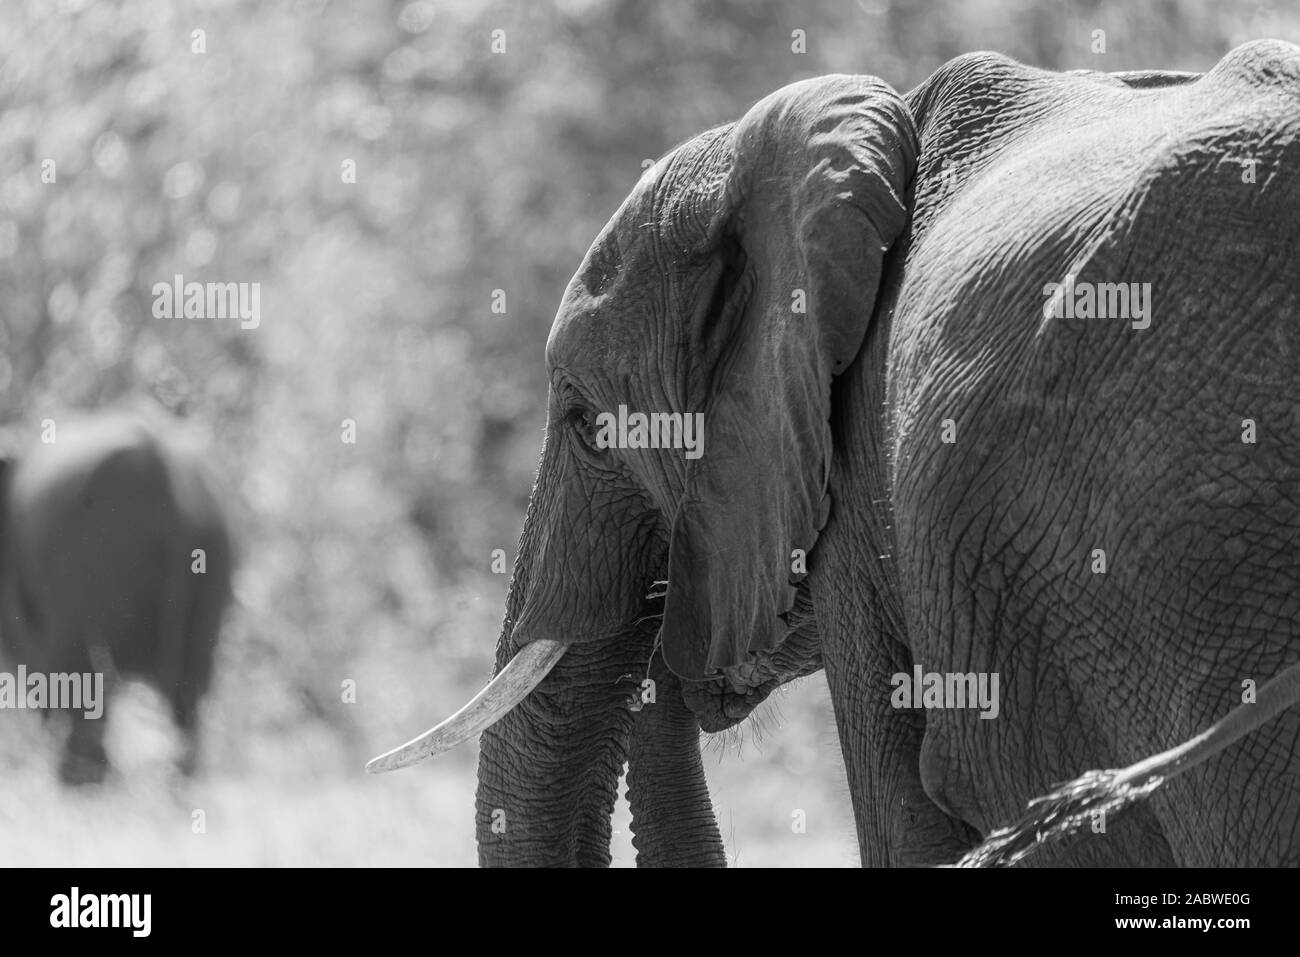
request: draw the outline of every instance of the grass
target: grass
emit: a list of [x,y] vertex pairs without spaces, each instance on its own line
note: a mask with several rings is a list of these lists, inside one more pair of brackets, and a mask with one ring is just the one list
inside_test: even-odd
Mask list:
[[[104,785],[77,790],[62,789],[55,777],[56,734],[31,715],[9,712],[0,727],[0,866],[471,866],[476,863],[472,818],[475,756],[471,747],[407,771],[375,777],[332,761],[329,739],[307,743],[290,735],[262,738],[242,748],[227,740],[212,741],[215,763],[190,782],[174,776],[169,757],[178,744],[157,700],[145,689],[129,685],[119,696],[107,743],[116,767]],[[761,710],[761,734],[750,729],[706,740],[705,763],[730,864],[734,866],[850,866],[857,860],[851,813],[824,678],[807,678]],[[614,866],[634,865],[626,799],[621,796],[614,818]],[[806,834],[792,830],[795,811],[805,812]],[[211,729],[214,736],[233,731],[233,727]],[[220,760],[238,750],[240,762]]]

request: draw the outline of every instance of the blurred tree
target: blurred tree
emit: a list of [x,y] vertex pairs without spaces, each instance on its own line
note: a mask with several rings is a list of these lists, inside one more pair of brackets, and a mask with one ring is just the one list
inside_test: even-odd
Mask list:
[[[453,700],[486,669],[506,580],[489,569],[493,548],[512,555],[538,451],[546,386],[542,346],[565,284],[593,238],[651,160],[698,131],[734,119],[776,86],[826,72],[873,72],[905,91],[955,54],[993,48],[1050,69],[1203,68],[1250,35],[1296,36],[1298,14],[1278,0],[1134,4],[1121,0],[857,0],[853,2],[559,0],[173,3],[157,0],[14,0],[0,6],[0,371],[4,421],[22,429],[57,411],[145,394],[207,428],[246,510],[239,633],[224,652],[231,681],[221,693],[231,724],[291,729],[305,721],[350,726],[337,692],[343,679],[367,675],[370,687],[406,688],[365,719],[422,720],[412,676]],[[190,280],[261,283],[262,324],[154,318],[152,287],[180,273]],[[1094,53],[1093,30],[1106,31],[1106,53]],[[356,422],[356,443],[343,442],[345,419]]]

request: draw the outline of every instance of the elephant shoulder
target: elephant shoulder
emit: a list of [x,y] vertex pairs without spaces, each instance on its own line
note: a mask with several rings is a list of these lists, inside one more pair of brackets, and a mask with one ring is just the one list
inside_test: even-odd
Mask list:
[[1096,113],[1111,109],[1117,92],[1128,89],[1118,82],[1098,83],[1089,78],[1030,67],[1002,54],[981,52],[963,55],[945,63],[905,98],[916,124],[921,147],[923,174],[931,174],[946,166],[953,175],[962,167],[984,164],[1003,150],[1039,136],[1043,129],[1071,126],[1082,113]]
[[1241,44],[1223,57],[1205,76],[1206,85],[1219,85],[1267,91],[1288,97],[1293,102],[1300,97],[1300,46],[1281,40],[1261,39]]
[[961,55],[946,62],[904,97],[919,123],[929,119],[950,124],[964,119],[977,120],[1010,100],[1016,91],[1053,76],[1050,72],[1025,65],[1003,54],[989,51],[980,51]]
[[1174,86],[1179,86],[1198,80],[1203,74],[1183,71],[1151,70],[1123,71],[1107,73],[1088,70],[1067,71],[1067,75],[1089,77],[1098,81],[1132,89],[1157,89]]
[[945,62],[917,87],[906,95],[910,101],[938,96],[944,92],[972,88],[984,88],[1012,78],[1046,72],[1024,64],[1007,55],[993,51],[975,51],[957,56]]
[[1300,213],[1300,46],[1272,40],[1250,42],[1234,49],[1200,79],[1158,100],[1138,101],[1138,107],[1148,106],[1145,126],[1160,133],[1145,147],[1143,168],[1131,191],[1132,198],[1142,201],[1157,228],[1176,220],[1189,229],[1194,221],[1221,243],[1247,241],[1254,246],[1293,232],[1290,225]]

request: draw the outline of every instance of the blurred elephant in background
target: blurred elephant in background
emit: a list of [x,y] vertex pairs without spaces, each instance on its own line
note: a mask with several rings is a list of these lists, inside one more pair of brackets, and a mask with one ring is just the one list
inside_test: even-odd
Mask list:
[[[167,424],[128,414],[107,414],[55,426],[54,440],[7,464],[0,478],[0,645],[10,661],[38,673],[106,672],[106,686],[116,674],[148,681],[164,695],[185,741],[181,769],[191,774],[197,758],[198,705],[209,686],[222,617],[231,594],[232,544],[224,508],[202,457]],[[74,710],[59,772],[67,784],[101,780],[108,766],[103,743],[107,711],[97,720]]]
[[[446,723],[371,763],[375,771],[401,766],[482,732],[476,818],[481,863],[594,866],[609,863],[610,813],[624,762],[642,862],[722,863],[695,733],[738,723],[778,684],[825,666],[838,723],[864,864],[950,863],[1037,795],[1091,767],[1119,767],[1193,736],[1236,703],[1245,678],[1262,684],[1298,657],[1300,538],[1300,49],[1261,41],[1234,50],[1207,74],[1043,72],[991,53],[958,57],[905,97],[871,76],[830,76],[793,84],[760,101],[741,121],[699,135],[656,163],[598,237],[565,293],[545,351],[551,383],[545,443],[511,585],[492,684]],[[1045,848],[1037,864],[1295,864],[1300,858],[1300,716],[1290,710],[1244,747],[1209,760],[1095,836]],[[995,713],[942,701],[901,705],[894,692],[915,672],[1001,677]],[[659,674],[655,704],[628,707],[642,681]],[[708,437],[694,456],[683,425],[698,413]]]

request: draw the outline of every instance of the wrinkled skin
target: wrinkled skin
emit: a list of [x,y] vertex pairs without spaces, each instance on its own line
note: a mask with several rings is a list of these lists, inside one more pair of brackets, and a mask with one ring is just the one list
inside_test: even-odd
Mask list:
[[[198,705],[209,684],[221,619],[230,595],[232,553],[226,518],[203,461],[154,422],[117,414],[57,425],[56,442],[38,447],[4,469],[0,569],[0,639],[8,662],[26,665],[28,672],[105,672],[105,696],[118,676],[147,680],[165,696],[186,744],[180,767],[189,774],[197,759]],[[100,781],[108,767],[103,742],[108,711],[92,720],[75,711],[59,773],[70,784]],[[191,571],[195,548],[206,551],[206,573]]]
[[[618,771],[628,759],[634,811],[686,805],[678,831],[636,830],[642,863],[722,863],[687,715],[710,732],[738,722],[779,683],[825,666],[836,713],[864,864],[948,863],[1051,786],[1091,767],[1122,766],[1192,736],[1239,702],[1244,678],[1261,684],[1298,656],[1300,551],[1300,262],[1300,50],[1262,41],[1235,50],[1206,75],[1046,73],[988,53],[955,59],[904,99],[872,77],[827,77],[779,90],[739,121],[685,143],[649,171],[595,243],[567,291],[546,349],[551,381],[547,436],[498,650],[498,668],[523,644],[543,637],[574,644],[533,695],[482,737],[477,820],[483,864],[605,864]],[[1100,865],[1298,864],[1300,718],[1288,712],[1244,746],[1191,772],[1099,834],[1047,848],[1032,863]],[[707,443],[698,461],[671,450],[594,447],[594,414],[628,410],[704,412]],[[890,675],[925,671],[1000,673],[1000,714],[892,708]],[[1151,283],[1151,327],[1136,330],[1127,319],[1044,318],[1045,288],[1072,273],[1081,281]],[[666,666],[681,682],[663,682],[655,722],[627,709],[628,694],[648,669]],[[1258,442],[1242,444],[1243,418],[1258,422]],[[1107,573],[1093,573],[1094,548],[1106,551]],[[807,552],[807,576],[791,561],[794,549]],[[667,598],[645,598],[664,579]]]

